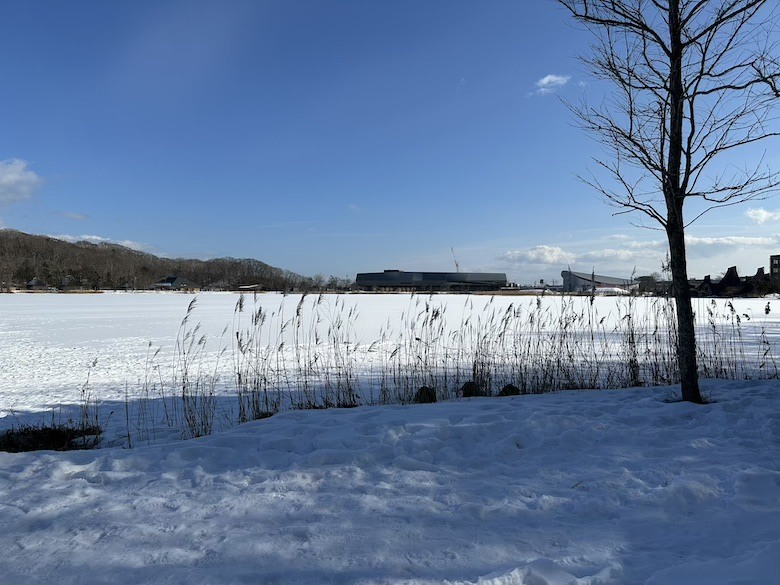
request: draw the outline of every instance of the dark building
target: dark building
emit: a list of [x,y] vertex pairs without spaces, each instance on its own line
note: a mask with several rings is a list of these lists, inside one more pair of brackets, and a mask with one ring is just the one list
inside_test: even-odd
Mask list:
[[200,287],[178,276],[169,276],[164,279],[151,285],[150,288],[156,290],[190,291],[196,291],[200,290]]
[[770,277],[773,284],[777,285],[780,280],[780,255],[770,255]]
[[433,272],[409,272],[397,270],[387,270],[376,273],[357,273],[355,283],[357,288],[363,290],[398,290],[421,291],[449,291],[453,292],[466,291],[487,291],[498,290],[507,286],[507,276],[503,273]]
[[[728,268],[724,276],[719,281],[713,281],[708,274],[703,281],[693,281],[695,293],[701,296],[739,296],[765,294],[771,290],[772,283],[765,273],[764,268],[760,266],[754,276],[740,277],[736,267],[732,266]],[[770,270],[773,266],[771,258],[770,260]]]

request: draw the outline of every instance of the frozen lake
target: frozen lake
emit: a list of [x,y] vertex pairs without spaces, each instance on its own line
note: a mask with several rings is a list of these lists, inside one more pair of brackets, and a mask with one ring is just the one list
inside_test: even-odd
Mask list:
[[[137,385],[153,368],[171,366],[183,320],[192,301],[196,300],[190,321],[191,326],[200,325],[198,334],[206,337],[202,368],[209,371],[216,363],[224,375],[230,375],[231,359],[224,359],[221,367],[217,362],[221,350],[230,346],[234,332],[249,326],[253,295],[245,295],[247,310],[239,323],[233,319],[240,294],[207,292],[198,294],[150,293],[55,294],[0,294],[0,412],[7,414],[8,410],[43,407],[79,400],[80,387],[88,380],[100,397],[107,399],[124,398],[126,385]],[[422,297],[407,295],[323,295],[319,313],[326,322],[337,319],[341,302],[348,308],[356,307],[359,314],[352,331],[355,342],[368,344],[377,339],[388,322],[397,325]],[[269,293],[256,296],[257,304],[269,313],[269,328],[295,315],[301,296]],[[462,311],[467,301],[481,308],[489,302],[489,297],[471,297],[440,295],[434,301],[455,305]],[[312,307],[319,297],[309,296],[304,299],[305,319],[313,320]],[[284,340],[293,339],[287,330]]]
[[[443,375],[452,388],[477,374],[478,365],[495,394],[506,381],[518,384],[516,377],[572,376],[558,387],[596,387],[600,385],[635,385],[604,372],[618,362],[636,359],[641,385],[646,385],[654,366],[673,367],[673,359],[664,340],[668,334],[669,308],[661,299],[602,297],[521,297],[515,296],[370,294],[309,296],[270,294],[244,297],[243,311],[235,313],[239,294],[106,293],[102,294],[0,294],[0,416],[5,427],[18,415],[79,403],[86,382],[95,400],[120,403],[153,385],[175,392],[177,369],[181,369],[183,347],[196,340],[188,355],[189,377],[207,377],[216,396],[235,393],[237,369],[255,368],[262,356],[265,380],[275,390],[295,390],[297,385],[327,383],[335,389],[344,375],[351,389],[374,393],[380,385],[394,383],[408,389],[424,384],[440,384]],[[706,373],[720,377],[769,377],[778,340],[780,301],[764,299],[696,299],[699,342],[705,354],[715,355]],[[244,340],[254,328],[251,352],[239,356],[236,333]],[[638,343],[632,351],[625,343],[629,315]],[[533,364],[557,351],[556,364]],[[252,314],[262,313],[262,326],[252,327]],[[185,325],[181,324],[193,299],[197,299]],[[425,378],[435,369],[439,378]]]

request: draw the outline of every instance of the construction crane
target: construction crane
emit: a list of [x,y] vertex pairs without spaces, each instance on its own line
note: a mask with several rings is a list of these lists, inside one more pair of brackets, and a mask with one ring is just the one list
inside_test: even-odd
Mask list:
[[451,245],[451,250],[457,273],[460,273],[460,265],[457,258],[453,247]]

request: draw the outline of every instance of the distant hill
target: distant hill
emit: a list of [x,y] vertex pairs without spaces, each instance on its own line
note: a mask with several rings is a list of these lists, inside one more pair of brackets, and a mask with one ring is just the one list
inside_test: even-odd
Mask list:
[[22,288],[35,279],[46,287],[80,289],[144,289],[170,275],[179,276],[206,289],[235,290],[244,285],[257,285],[260,290],[307,290],[319,287],[323,279],[312,279],[251,259],[220,258],[211,260],[183,259],[169,259],[138,251],[117,244],[81,242],[72,243],[45,236],[27,234],[16,230],[2,229],[0,233],[0,289]]

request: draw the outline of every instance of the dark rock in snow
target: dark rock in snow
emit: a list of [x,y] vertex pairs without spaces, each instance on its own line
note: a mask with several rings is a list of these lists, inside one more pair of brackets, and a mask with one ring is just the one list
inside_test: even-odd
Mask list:
[[413,399],[414,403],[433,403],[437,402],[436,391],[432,387],[422,386],[416,393]]
[[499,393],[498,396],[513,396],[521,394],[521,390],[511,383],[504,386]]

